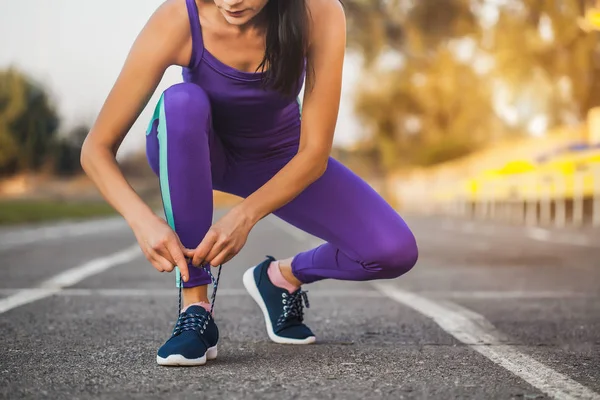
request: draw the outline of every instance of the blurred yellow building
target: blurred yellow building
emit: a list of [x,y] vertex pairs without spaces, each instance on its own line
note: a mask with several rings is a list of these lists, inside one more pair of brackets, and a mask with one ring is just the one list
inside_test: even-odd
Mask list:
[[575,205],[576,219],[583,219],[586,198],[590,200],[594,223],[600,225],[600,108],[590,111],[587,123],[577,128],[562,128],[551,131],[541,138],[526,138],[504,141],[484,150],[461,159],[418,170],[400,172],[392,177],[389,183],[399,207],[412,211],[437,212],[447,212],[467,214],[481,207],[486,215],[492,213],[496,205],[520,206],[517,212],[524,214],[525,203],[532,203],[537,219],[541,202],[546,202],[548,217],[567,212],[558,208],[570,202],[581,201],[580,205]]

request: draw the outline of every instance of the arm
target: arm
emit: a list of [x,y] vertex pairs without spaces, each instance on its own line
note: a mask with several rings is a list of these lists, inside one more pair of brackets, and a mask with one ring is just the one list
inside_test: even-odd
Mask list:
[[301,136],[299,150],[295,157],[264,185],[246,199],[238,206],[241,214],[246,216],[254,224],[268,214],[288,203],[325,172],[332,145],[340,101],[342,73],[346,42],[346,25],[345,16],[340,3],[336,0],[314,0],[309,2],[313,22],[311,28],[310,46],[307,58],[308,67],[314,69],[314,74],[307,74],[302,114]]
[[[160,226],[159,219],[135,192],[126,180],[116,161],[116,155],[121,143],[153,93],[167,68],[174,64],[183,65],[188,62],[191,49],[191,44],[186,12],[178,0],[168,0],[156,10],[136,39],[120,73],[82,147],[81,154],[81,164],[85,172],[94,183],[108,203],[122,215],[135,232],[144,253],[159,271],[169,271],[173,269],[171,262],[173,257],[177,258],[177,263],[182,269],[182,275],[188,269],[183,256],[178,254],[169,258],[167,253],[160,248],[159,242],[172,248],[175,243],[173,233],[167,230],[168,226]],[[154,237],[149,237],[147,233],[138,234],[142,225],[154,232]]]

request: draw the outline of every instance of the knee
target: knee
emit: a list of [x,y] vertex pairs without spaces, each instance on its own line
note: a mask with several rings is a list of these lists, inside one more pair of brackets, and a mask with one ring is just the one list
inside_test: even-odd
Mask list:
[[398,231],[389,233],[376,238],[372,248],[373,254],[372,261],[366,264],[366,268],[375,272],[375,279],[389,279],[396,278],[407,273],[416,265],[418,258],[418,248],[415,235],[406,227]]
[[187,125],[188,122],[194,126],[203,126],[210,121],[210,116],[211,110],[209,97],[205,91],[198,85],[185,82],[176,84],[166,89],[163,94],[163,99],[167,121],[170,115],[175,115],[175,118],[183,122]]

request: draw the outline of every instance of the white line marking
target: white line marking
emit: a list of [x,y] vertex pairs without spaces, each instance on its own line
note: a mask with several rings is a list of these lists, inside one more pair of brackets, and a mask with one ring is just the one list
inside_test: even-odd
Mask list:
[[527,232],[527,236],[533,239],[541,241],[550,241],[551,237],[551,233],[548,230],[540,228],[528,228],[526,232]]
[[540,228],[528,228],[526,232],[528,237],[536,240],[554,243],[586,247],[594,247],[590,238],[582,234],[558,232],[553,236],[552,232],[548,230]]
[[20,306],[26,304],[51,296],[61,290],[57,288],[51,289],[41,289],[37,288],[35,289],[25,289],[14,294],[6,298],[0,300],[0,314],[1,314],[9,310]]
[[[583,234],[572,233],[560,231],[555,232],[547,229],[536,227],[530,227],[514,232],[507,231],[504,233],[511,234],[516,233],[520,234],[524,233],[525,236],[531,239],[544,242],[585,247],[591,247],[595,248],[599,246],[592,238]],[[497,234],[502,234],[499,229],[493,226],[477,226],[473,223],[465,223],[460,226],[455,226],[449,223],[445,223],[440,226],[445,230],[456,231],[467,234],[493,236]]]
[[507,339],[494,328],[492,324],[479,314],[453,303],[434,301],[397,288],[390,284],[377,282],[373,285],[386,295],[396,301],[417,311],[434,320],[442,329],[484,356],[521,378],[533,386],[552,397],[566,400],[585,399],[600,400],[600,395],[566,376],[559,373],[530,357],[517,351],[513,346],[505,344]]
[[[76,288],[65,288],[61,289],[45,288],[25,288],[23,289],[0,289],[0,295],[10,295],[19,294],[22,296],[36,297],[36,299],[46,297],[46,293],[54,294],[60,296],[92,296],[115,297],[173,297],[177,289],[155,289],[151,288],[145,289],[126,288],[118,289],[98,288],[100,289]],[[380,298],[386,296],[375,290],[363,290],[310,290],[310,297],[351,297],[372,298]],[[244,289],[227,289],[223,288],[218,291],[218,296],[247,296],[248,292]]]
[[16,247],[43,241],[59,240],[68,237],[75,237],[119,230],[128,226],[122,218],[111,218],[107,219],[79,222],[63,223],[54,225],[29,228],[19,228],[4,230],[0,235],[0,251]]
[[119,252],[109,256],[92,260],[80,266],[72,268],[45,281],[36,288],[26,289],[0,300],[0,314],[12,309],[55,294],[59,292],[65,287],[75,284],[86,278],[104,271],[115,266],[129,262],[142,254],[138,243]]
[[[496,291],[420,291],[412,293],[437,299],[478,299],[495,300],[518,299],[560,299],[595,298],[599,295],[571,292],[550,292]],[[173,289],[147,288],[148,289],[126,288],[115,289],[111,288],[64,288],[55,294],[61,296],[90,296],[119,297],[132,297],[173,296]],[[361,297],[376,298],[385,297],[380,292],[373,290],[356,289],[358,290],[310,290],[311,297]],[[29,292],[28,296],[33,296],[53,290],[53,288],[16,288],[12,289],[0,289],[0,296],[8,296],[23,292]],[[232,289],[224,288],[219,290],[219,295],[226,296],[245,296],[248,292],[244,289]]]
[[557,299],[580,298],[596,297],[598,295],[573,292],[535,291],[426,291],[417,293],[421,295],[430,297],[454,299],[532,299]]
[[508,345],[509,339],[495,328],[486,318],[475,312],[448,301],[433,301],[412,293],[398,289],[389,283],[371,282],[375,287],[385,295],[431,318],[444,330],[459,340],[497,364],[523,379],[533,386],[553,397],[563,400],[600,400],[600,395],[566,376],[559,373],[532,358],[517,351],[512,346]]

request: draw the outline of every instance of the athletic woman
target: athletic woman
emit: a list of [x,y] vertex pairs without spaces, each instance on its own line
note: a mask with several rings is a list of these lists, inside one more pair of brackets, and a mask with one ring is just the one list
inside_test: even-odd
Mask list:
[[[133,231],[146,257],[158,271],[177,271],[181,308],[173,333],[156,355],[160,365],[201,365],[217,356],[218,331],[207,293],[213,277],[209,269],[226,263],[240,251],[255,223],[271,213],[327,243],[285,259],[267,258],[244,273],[243,284],[263,312],[269,338],[277,343],[304,344],[315,342],[315,334],[303,323],[303,309],[307,299],[300,286],[327,278],[354,281],[395,278],[409,271],[417,261],[417,246],[413,235],[401,217],[370,186],[330,156],[339,103],[346,38],[345,14],[339,0],[167,0],[156,10],[135,41],[120,74],[82,148],[81,165],[110,204],[123,216]],[[182,67],[183,82],[164,90],[146,134],[148,162],[159,177],[166,222],[153,212],[127,183],[115,159],[119,145],[149,100],[167,68],[173,65]],[[240,196],[243,200],[213,225],[212,189]],[[304,81],[302,111],[298,99]]]

